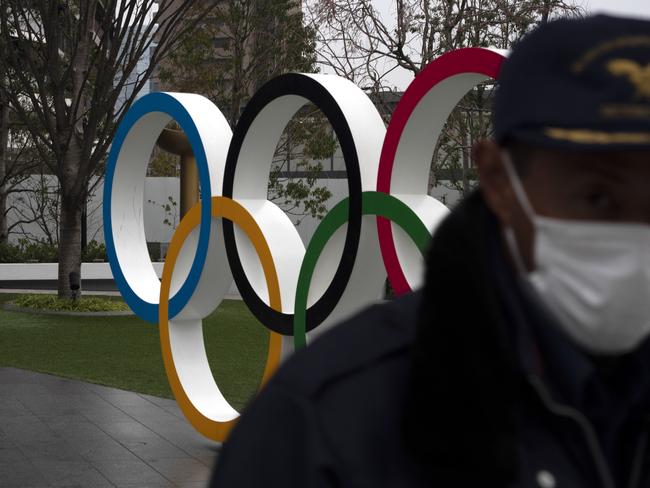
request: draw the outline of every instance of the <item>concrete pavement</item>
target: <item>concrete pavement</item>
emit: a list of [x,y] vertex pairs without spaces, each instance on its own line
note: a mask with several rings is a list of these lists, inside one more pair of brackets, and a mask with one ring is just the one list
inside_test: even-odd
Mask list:
[[4,488],[78,487],[89,488],[99,487],[142,488],[174,487],[197,488],[206,486],[221,445],[202,437],[186,422],[175,401],[13,368],[0,368],[0,486]]

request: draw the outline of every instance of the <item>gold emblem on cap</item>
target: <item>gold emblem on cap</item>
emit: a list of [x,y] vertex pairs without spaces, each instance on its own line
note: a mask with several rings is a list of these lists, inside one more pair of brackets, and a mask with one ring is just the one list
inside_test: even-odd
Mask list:
[[650,144],[650,132],[606,132],[587,129],[574,129],[551,127],[547,127],[544,131],[545,135],[553,139],[566,141],[581,144],[595,144],[599,145],[616,144]]
[[644,66],[632,60],[619,58],[610,61],[607,65],[607,69],[613,76],[623,76],[627,77],[631,84],[636,88],[637,96],[649,98],[650,100],[650,64]]
[[582,55],[571,67],[572,71],[577,74],[581,73],[588,66],[597,59],[607,54],[617,50],[627,48],[650,47],[650,36],[646,35],[639,35],[637,36],[627,36],[611,39],[595,46]]

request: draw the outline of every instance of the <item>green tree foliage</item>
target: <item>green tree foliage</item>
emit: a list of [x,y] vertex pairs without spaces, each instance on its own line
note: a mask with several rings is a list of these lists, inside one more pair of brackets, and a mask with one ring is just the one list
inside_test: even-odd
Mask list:
[[[287,72],[316,72],[315,36],[313,29],[305,25],[299,2],[295,0],[268,0],[262,1],[224,0],[170,56],[161,68],[160,77],[165,87],[178,91],[200,93],[214,102],[220,109],[233,128],[246,103],[259,87],[272,78]],[[272,167],[269,179],[269,197],[290,214],[322,217],[326,209],[325,204],[332,194],[319,184],[322,165],[317,161],[330,158],[336,148],[336,140],[325,117],[312,106],[304,106],[287,126],[273,156]],[[168,175],[174,162],[157,155],[152,163],[158,168],[157,174]]]

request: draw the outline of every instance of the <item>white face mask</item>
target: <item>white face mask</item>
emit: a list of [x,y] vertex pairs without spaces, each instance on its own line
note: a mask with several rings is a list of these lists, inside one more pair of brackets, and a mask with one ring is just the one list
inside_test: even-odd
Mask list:
[[568,220],[543,217],[535,214],[508,154],[504,152],[504,164],[517,199],[535,228],[534,255],[535,270],[529,274],[525,269],[512,229],[506,229],[505,236],[513,258],[521,274],[529,281],[545,305],[557,318],[559,324],[572,339],[586,351],[596,354],[620,354],[633,350],[650,334],[650,226],[645,224],[613,223]]

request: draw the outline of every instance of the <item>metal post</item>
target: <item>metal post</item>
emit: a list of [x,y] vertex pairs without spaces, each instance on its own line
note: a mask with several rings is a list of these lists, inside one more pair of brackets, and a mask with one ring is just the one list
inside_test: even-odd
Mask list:
[[166,127],[162,132],[157,142],[158,146],[165,151],[180,156],[180,212],[181,218],[185,215],[190,208],[199,201],[199,184],[198,171],[192,149],[186,136],[181,130],[167,129]]
[[191,207],[199,201],[199,182],[197,166],[193,154],[181,154],[180,171],[180,209],[181,219]]

